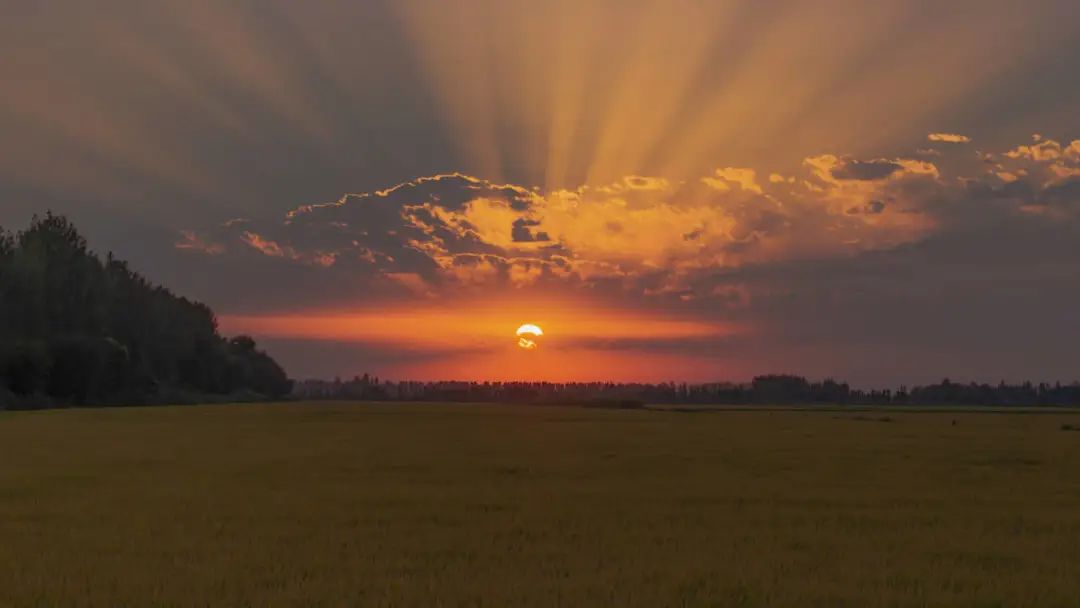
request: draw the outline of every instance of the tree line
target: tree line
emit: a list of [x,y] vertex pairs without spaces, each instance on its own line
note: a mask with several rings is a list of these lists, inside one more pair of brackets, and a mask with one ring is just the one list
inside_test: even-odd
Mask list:
[[292,384],[281,367],[246,335],[228,339],[219,335],[215,315],[206,305],[181,297],[147,280],[110,254],[103,259],[88,249],[86,241],[67,218],[49,213],[42,217],[35,216],[28,228],[15,234],[0,229],[0,408],[156,403],[281,397],[290,393]]
[[646,404],[717,404],[750,405],[805,404],[833,405],[924,405],[1009,406],[1080,406],[1080,383],[1062,384],[1033,383],[1005,384],[956,383],[947,379],[931,385],[879,390],[854,389],[847,383],[830,380],[814,382],[798,375],[778,374],[758,376],[748,383],[650,383],[578,382],[564,383],[542,382],[494,382],[442,381],[438,382],[386,381],[366,374],[349,380],[308,380],[297,383],[294,393],[298,398],[313,399],[490,402],[586,405],[624,407]]

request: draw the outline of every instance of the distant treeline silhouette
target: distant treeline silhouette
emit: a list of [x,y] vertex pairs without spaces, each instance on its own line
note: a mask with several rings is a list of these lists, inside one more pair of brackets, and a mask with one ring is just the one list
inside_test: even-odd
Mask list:
[[1001,406],[1080,405],[1080,383],[1063,384],[962,384],[944,380],[937,384],[892,390],[860,390],[832,380],[812,382],[800,376],[783,374],[759,376],[749,383],[608,383],[492,382],[443,381],[437,382],[383,381],[365,374],[347,381],[308,380],[295,383],[294,396],[304,399],[317,399],[484,402],[563,404],[624,407],[647,404],[721,404],[744,405],[796,404],[883,405],[960,405]]
[[14,234],[0,230],[0,407],[44,407],[58,405],[135,404],[189,401],[271,398],[287,395],[293,387],[282,368],[246,335],[227,339],[218,334],[215,316],[207,306],[175,295],[167,289],[152,284],[110,254],[103,260],[88,249],[86,241],[66,218],[51,214],[34,218],[28,229]]

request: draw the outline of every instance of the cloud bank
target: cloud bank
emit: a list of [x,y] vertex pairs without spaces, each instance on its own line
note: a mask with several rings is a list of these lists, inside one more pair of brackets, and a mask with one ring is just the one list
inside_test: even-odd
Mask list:
[[661,177],[628,176],[615,183],[547,192],[456,173],[424,177],[375,192],[345,195],[335,202],[299,206],[278,221],[233,220],[208,231],[184,230],[176,247],[218,257],[263,257],[314,273],[330,273],[368,282],[372,291],[407,292],[423,297],[494,287],[517,288],[597,289],[648,295],[675,294],[682,299],[727,299],[727,292],[700,285],[700,277],[741,267],[814,259],[845,258],[893,248],[994,217],[1041,216],[1069,221],[1076,220],[1080,141],[1064,144],[1036,136],[1033,142],[997,153],[952,152],[931,162],[913,157],[863,159],[827,154],[806,158],[802,175],[759,177],[755,168],[724,167],[696,181],[674,183]]

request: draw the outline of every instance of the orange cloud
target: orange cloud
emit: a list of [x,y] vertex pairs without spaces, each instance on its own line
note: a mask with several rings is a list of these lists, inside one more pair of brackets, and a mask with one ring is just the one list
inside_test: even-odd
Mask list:
[[[971,191],[983,188],[999,199],[1012,198],[1029,211],[1065,196],[1056,192],[1039,193],[1080,175],[1080,141],[1067,145],[1039,137],[1034,143],[984,157],[973,173],[944,174],[939,166],[962,169],[969,156],[944,153],[933,162],[905,157],[859,159],[849,155],[825,154],[806,158],[801,176],[762,172],[770,178],[760,183],[756,168],[723,167],[697,180],[676,183],[664,178],[632,175],[608,184],[545,192],[454,173],[421,178],[368,194],[349,194],[332,203],[297,207],[278,225],[236,221],[219,228],[218,235],[187,232],[177,247],[218,254],[243,249],[267,257],[367,276],[412,294],[488,293],[497,288],[564,290],[600,288],[686,301],[721,298],[710,287],[696,284],[698,276],[748,265],[844,256],[864,251],[887,249],[932,235],[941,226],[943,201],[954,200],[962,210]],[[995,192],[1003,182],[1018,184],[1010,191]]]
[[[1041,186],[1045,186],[1065,181],[1080,176],[1080,140],[1075,140],[1066,146],[1054,140],[1035,135],[1032,144],[1018,146],[1004,153],[1004,158],[994,167],[999,176],[1028,176]],[[1015,181],[1015,179],[1002,178],[1006,181]]]
[[933,142],[952,143],[968,143],[972,140],[964,135],[948,133],[932,133],[928,135],[928,140]]
[[[243,241],[251,247],[266,255],[273,257],[286,257],[286,250],[275,242],[249,231],[244,231],[241,236]],[[290,248],[288,251],[288,258],[297,259],[300,257]]]
[[731,190],[731,184],[737,184],[742,190],[759,194],[763,194],[762,188],[756,183],[756,173],[753,169],[728,167],[728,168],[717,169],[714,173],[715,177],[708,177],[702,178],[702,182],[717,190],[724,191]]
[[195,251],[210,255],[222,255],[225,251],[225,247],[220,244],[207,242],[200,236],[191,230],[182,230],[180,233],[181,238],[173,245],[178,249]]

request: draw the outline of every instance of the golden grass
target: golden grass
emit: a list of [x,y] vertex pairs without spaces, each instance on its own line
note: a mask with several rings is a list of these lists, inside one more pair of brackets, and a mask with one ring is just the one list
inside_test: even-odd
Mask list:
[[690,413],[460,405],[284,404],[0,413],[0,604],[23,605],[579,605],[1022,606],[1074,605],[1080,598],[1080,434],[1061,430],[1080,419],[1071,413],[1029,414],[784,411]]

